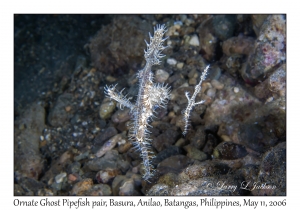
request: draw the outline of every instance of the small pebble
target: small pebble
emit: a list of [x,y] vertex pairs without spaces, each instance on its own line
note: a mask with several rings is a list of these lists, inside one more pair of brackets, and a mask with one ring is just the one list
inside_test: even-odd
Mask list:
[[111,76],[107,76],[106,79],[106,81],[111,82],[115,82],[117,79],[116,78]]
[[140,167],[136,166],[132,168],[132,172],[136,174],[138,173],[139,169],[139,168]]
[[52,140],[51,139],[51,134],[49,132],[47,135],[46,133],[45,139],[48,141]]
[[173,58],[169,58],[168,57],[167,62],[169,65],[173,65],[173,66],[177,64],[177,60],[176,60]]
[[187,15],[181,14],[183,15],[179,15],[182,22],[185,22],[186,18],[187,20]]
[[71,174],[68,175],[68,180],[72,182],[76,181],[77,179],[77,177],[75,175]]
[[180,63],[177,63],[176,67],[179,69],[182,69],[184,65],[184,63],[182,62],[178,62]]
[[58,174],[55,178],[56,183],[61,183],[63,180],[65,176],[66,178],[67,173],[65,172]]
[[66,106],[65,108],[66,112],[72,111],[71,110],[71,106]]
[[109,100],[107,97],[106,100],[105,98],[102,104],[101,103],[99,114],[101,119],[106,119],[110,117],[116,106],[116,104],[113,100]]
[[197,79],[196,78],[192,78],[190,79],[189,80],[189,85],[196,85],[197,83]]
[[194,23],[195,21],[193,19],[188,18],[186,19],[185,19],[184,23],[186,23],[184,24],[188,26]]
[[216,94],[216,89],[214,88],[210,88],[209,90],[208,88],[206,95],[212,98],[214,98]]
[[190,71],[188,75],[189,78],[198,78],[199,75],[198,74],[196,70],[194,69]]
[[167,72],[161,69],[159,69],[155,72],[155,76],[156,80],[160,83],[164,83],[169,77],[171,75]]
[[47,145],[47,141],[43,140],[41,141],[40,142],[39,146],[42,147],[46,145]]
[[134,195],[134,180],[130,179],[128,180],[127,180],[120,186],[119,191],[119,195],[123,196],[127,196]]
[[216,88],[218,90],[220,90],[224,88],[224,84],[223,84],[217,80],[212,80],[211,82],[212,86]]
[[93,185],[93,180],[90,178],[86,178],[88,179],[85,179],[81,181],[76,183],[73,187],[70,193],[71,196],[77,195],[75,196],[80,196],[84,195],[85,191],[89,190]]
[[187,153],[187,157],[192,158],[190,159],[195,159],[201,161],[203,161],[207,159],[207,155],[203,152],[199,150],[195,147],[192,145],[188,145],[183,148],[185,149]]
[[237,93],[239,92],[239,88],[238,87],[234,87],[234,92]]
[[230,142],[231,140],[229,136],[225,135],[221,135],[221,139],[226,142]]
[[130,118],[130,109],[128,108],[123,108],[125,109],[120,109],[113,114],[111,118],[114,123],[120,123],[128,121]]
[[121,155],[122,154],[126,152],[132,147],[132,143],[130,142],[125,142],[127,143],[118,146],[118,151]]
[[117,142],[121,141],[122,139],[122,135],[120,134],[118,134],[116,135],[104,143],[104,145],[96,152],[96,156],[98,157],[102,157],[106,152],[112,149],[116,146]]
[[274,98],[273,97],[269,97],[266,101],[266,103],[268,103],[272,101],[273,101]]
[[198,36],[197,35],[193,35],[190,40],[189,43],[190,45],[195,46],[200,46],[200,42]]
[[110,196],[112,193],[110,186],[106,184],[96,184],[92,186],[89,190],[85,192],[85,195],[92,196]]
[[180,138],[175,144],[175,146],[180,147],[182,147],[185,143],[185,139],[184,138]]
[[116,169],[111,169],[107,168],[109,169],[101,170],[96,174],[96,180],[100,183],[107,183],[115,177],[120,174],[121,174],[120,170]]

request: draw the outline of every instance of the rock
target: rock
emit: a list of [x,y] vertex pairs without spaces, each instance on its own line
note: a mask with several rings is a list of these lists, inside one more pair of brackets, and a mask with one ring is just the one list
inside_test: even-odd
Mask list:
[[169,27],[167,33],[166,31],[166,36],[178,36],[179,35],[178,30],[180,30],[181,26],[180,24],[175,24],[174,22],[174,25]]
[[173,58],[168,58],[167,61],[168,64],[172,66],[175,66],[177,64],[177,60]]
[[91,189],[93,185],[93,183],[92,179],[88,178],[86,179],[85,179],[76,183],[73,187],[71,191],[70,190],[70,195],[73,196],[81,196],[85,195],[85,193],[86,191]]
[[[46,171],[44,176],[41,178],[41,182],[42,181],[49,184],[50,180],[53,180],[55,176],[56,176],[61,173],[64,169],[64,167],[68,164],[72,165],[71,164],[71,163],[73,160],[73,153],[69,150],[65,152],[59,157],[59,159],[52,163],[52,164],[49,170]],[[76,167],[79,167],[80,169],[80,165]]]
[[74,161],[79,161],[83,159],[88,158],[90,154],[89,155],[89,151],[85,151],[87,152],[81,153],[78,155],[74,157]]
[[161,184],[165,184],[169,186],[169,187],[173,187],[177,185],[176,184],[180,181],[179,180],[178,174],[172,173],[168,173],[163,175],[162,175],[157,182],[157,183]]
[[221,135],[220,138],[223,140],[221,141],[227,142],[231,142],[231,140],[229,136],[225,135]]
[[191,159],[183,155],[177,155],[167,158],[158,164],[157,171],[160,174],[165,174],[170,172],[174,173],[178,173],[184,168],[191,163],[192,163]]
[[[141,17],[135,16],[121,15],[119,16],[115,16],[111,22],[111,24],[105,25],[91,40],[89,46],[88,44],[90,55],[91,53],[91,59],[94,65],[99,71],[111,74],[116,74],[118,69],[123,69],[128,68],[133,66],[137,63],[141,63],[144,58],[144,50],[146,46],[144,41],[146,38],[149,43],[149,38],[148,34],[149,32],[153,33],[153,28],[151,24],[147,21],[143,21]],[[112,40],[111,37],[115,37]]]
[[234,15],[217,15],[213,17],[212,22],[212,26],[216,36],[221,40],[225,40],[232,36],[234,33],[236,22],[236,16]]
[[209,26],[203,25],[205,26],[200,26],[199,33],[200,38],[201,36],[200,42],[201,48],[205,53],[203,57],[208,60],[212,60],[216,55],[216,49],[218,41],[217,37],[214,34],[210,29]]
[[212,98],[214,98],[216,94],[216,89],[215,88],[211,88],[207,90],[206,95]]
[[98,182],[99,183],[107,183],[111,180],[116,176],[121,174],[121,171],[118,169],[114,169],[106,168],[108,169],[100,170],[96,175],[96,179]]
[[132,143],[130,142],[126,139],[122,139],[119,143],[118,141],[118,152],[121,154],[125,153],[132,147]]
[[[255,165],[248,164],[237,170],[236,173],[241,175],[244,178],[245,182],[244,180],[241,184],[240,182],[240,187],[242,187],[248,189],[253,189],[253,185],[255,184],[255,179],[256,181],[259,170],[259,166]],[[250,192],[249,190],[250,195],[253,195],[251,190]]]
[[66,111],[66,107],[72,107],[72,103],[73,95],[69,93],[65,93],[61,95],[60,95],[57,100],[52,109],[50,110],[48,118],[49,123],[53,126],[59,127],[57,126],[63,126],[67,124],[67,123],[71,118],[72,117],[75,110],[73,109],[70,110],[72,111]]
[[129,178],[133,179],[135,188],[137,188],[141,186],[142,184],[142,176],[139,174],[135,173],[132,171],[127,171],[126,176],[128,178]]
[[127,121],[131,119],[130,113],[130,109],[126,108],[125,107],[122,111],[121,109],[116,112],[112,115],[112,121],[115,123],[122,123]]
[[18,184],[14,184],[14,196],[20,196],[25,194],[25,192],[22,187]]
[[66,174],[68,173],[65,172],[61,173],[56,176],[55,175],[55,179],[56,183],[60,183],[63,182],[64,178],[68,175]]
[[261,83],[255,86],[255,94],[258,98],[267,100],[267,99],[271,97],[274,99],[276,99],[280,97],[285,97],[286,95],[286,65],[284,64],[279,67],[273,72],[271,74],[268,78]]
[[202,150],[204,152],[209,155],[211,155],[212,154],[214,149],[218,144],[218,140],[213,134],[209,133],[207,136],[207,141],[205,145]]
[[220,61],[221,61],[222,65],[221,67],[232,75],[232,76],[237,77],[238,73],[240,70],[243,64],[243,62],[245,55],[238,54],[234,54],[230,56],[223,55],[223,56]]
[[224,53],[228,56],[235,55],[233,54],[238,54],[249,55],[253,48],[255,41],[255,39],[251,37],[237,36],[239,37],[232,37],[223,42],[222,46],[223,52]]
[[175,146],[178,147],[183,147],[186,143],[184,138],[180,138],[177,142],[176,140]]
[[155,73],[155,78],[157,82],[162,83],[163,83],[169,78],[170,74],[164,70],[162,69],[158,69]]
[[138,194],[135,189],[134,182],[134,180],[132,179],[128,179],[123,181],[122,185],[120,185],[119,191],[119,195],[122,196],[127,196],[138,195]]
[[[238,85],[232,77],[223,73],[219,79],[220,83],[224,84],[223,89],[217,91],[216,97],[214,99],[207,107],[205,113],[203,117],[203,121],[207,130],[218,125],[219,127],[218,136],[227,135],[234,143],[242,144],[238,138],[237,140],[237,133],[238,135],[240,125],[249,121],[254,122],[252,118],[258,118],[267,115],[267,110],[263,111],[259,109],[263,109],[263,103],[251,94],[248,93],[245,89]],[[237,93],[234,92],[233,87],[239,87],[239,92]]]
[[278,139],[277,138],[273,132],[268,132],[271,130],[266,127],[265,122],[262,124],[255,124],[250,122],[248,123],[241,124],[239,129],[238,136],[240,142],[244,145],[255,151],[260,152],[264,152],[268,147],[273,146],[275,145]]
[[[22,189],[25,193],[25,195],[29,195],[34,196],[32,195],[37,195],[37,192],[42,189],[45,188],[45,184],[41,182],[36,180],[36,179],[28,177],[24,177],[19,180],[19,184]],[[19,192],[21,192],[20,190]]]
[[67,172],[67,173],[71,174],[74,173],[78,173],[81,167],[81,164],[78,162],[73,162],[73,163],[68,165]]
[[198,36],[197,35],[193,35],[190,39],[189,41],[189,45],[197,47],[200,46],[200,42]]
[[77,176],[76,176],[73,174],[69,174],[68,177],[68,181],[72,183],[73,182],[74,182],[78,179]]
[[260,157],[256,154],[249,154],[243,158],[242,159],[242,163],[244,166],[248,165],[252,165],[259,166],[261,162],[261,161]]
[[213,161],[209,160],[205,160],[207,161],[199,162],[196,164],[191,165],[185,168],[178,176],[179,183],[184,183],[187,181],[192,180],[196,180],[205,177],[209,177],[213,176],[217,174],[226,174],[228,173],[230,169],[227,164],[221,163],[214,160]]
[[108,82],[111,82],[112,83],[116,81],[118,79],[114,77],[113,77],[109,75],[104,79]]
[[36,179],[38,179],[42,171],[43,167],[43,160],[39,150],[40,136],[42,136],[42,133],[45,126],[45,109],[40,105],[34,103],[24,111],[24,113],[16,120],[15,125],[19,125],[15,129],[14,135],[15,135],[14,141],[15,145],[14,150],[14,167],[20,176],[29,177]]
[[183,150],[179,147],[171,145],[171,146],[168,147],[160,152],[155,156],[154,157],[152,161],[152,164],[155,166],[159,163],[163,161],[163,160],[167,158],[175,155],[179,155],[183,153]]
[[255,47],[248,57],[247,64],[243,67],[242,72],[242,76],[246,83],[252,84],[256,84],[260,78],[273,69],[276,65],[285,60],[286,36],[286,21],[284,15],[269,15],[265,20],[260,29],[260,32],[254,46]]
[[256,15],[251,15],[251,19],[253,24],[253,29],[255,32],[256,36],[258,36],[260,31],[260,29],[263,24],[265,20],[269,15],[263,14],[254,14]]
[[126,172],[130,166],[129,162],[127,160],[123,160],[122,156],[120,156],[116,150],[108,150],[104,156],[105,157],[97,158],[96,158],[87,162],[86,167],[91,170],[94,171],[98,171],[108,169],[119,169],[123,172]]
[[194,147],[190,144],[184,147],[184,148],[187,152],[187,157],[192,158],[190,159],[195,159],[201,161],[202,161],[207,159],[207,155],[203,152]]
[[189,79],[189,85],[192,85],[190,86],[195,85],[197,84],[197,79],[196,78],[193,78]]
[[114,110],[116,106],[116,102],[113,100],[108,99],[110,98],[105,98],[102,103],[100,107],[99,114],[101,119],[108,119],[112,114],[112,113]]
[[178,135],[179,135],[177,131],[170,129],[167,130],[158,136],[154,138],[152,142],[152,146],[158,151],[161,151],[169,146],[174,144],[176,141]]
[[[220,81],[219,80],[222,74],[222,72],[221,68],[217,65],[212,65],[214,66],[211,66],[206,77],[206,80],[210,80],[209,79],[213,81],[214,80]],[[207,85],[210,89],[211,87],[211,85],[210,87],[208,81],[206,84],[204,81],[203,85]],[[207,66],[205,66],[201,69],[203,69]],[[201,92],[205,92],[204,90]]]
[[112,191],[110,186],[106,184],[96,184],[94,185],[88,190],[84,193],[86,196],[110,196],[112,195]]
[[121,186],[121,185],[124,181],[125,179],[126,181],[127,177],[123,175],[117,175],[114,179],[112,183],[112,195],[117,196],[115,195],[119,195],[119,189]]
[[179,185],[172,188],[169,191],[171,196],[226,196],[233,196],[244,195],[245,193],[237,187],[241,183],[242,179],[239,180],[228,176],[221,176],[217,177],[219,178],[211,177],[207,177],[201,178],[197,180],[191,180],[186,183],[179,184]]
[[205,130],[204,126],[200,126],[196,131],[196,132],[194,136],[191,140],[191,145],[195,147],[197,149],[202,149],[205,144],[206,139],[204,138],[206,137]]
[[97,158],[98,157],[101,157],[108,151],[114,148],[117,144],[117,143],[121,141],[123,137],[121,134],[118,134],[116,135],[107,141],[105,143],[96,153]]
[[219,44],[219,40],[223,41],[229,38],[233,35],[235,28],[236,23],[236,19],[235,15],[219,15],[213,16],[211,15],[206,18],[206,20],[202,22],[196,31],[199,33],[200,40],[201,50],[205,52],[203,56],[206,60],[212,61],[216,58],[217,52],[217,48]]
[[222,90],[224,88],[224,84],[223,84],[217,80],[212,80],[211,82],[212,86],[218,90]]
[[226,164],[222,164],[215,161],[205,161],[198,164],[191,165],[187,167],[178,175],[170,173],[161,176],[157,184],[153,185],[148,192],[147,195],[166,195],[170,196],[179,195],[212,195],[216,196],[225,195],[244,195],[249,193],[245,190],[240,189],[240,184],[243,180],[243,176],[239,173],[227,173],[231,170]]
[[148,191],[147,196],[168,196],[169,194],[170,189],[168,185],[164,184],[154,184],[156,185],[152,186],[150,190]]
[[39,196],[53,196],[57,195],[56,192],[53,192],[52,189],[42,188],[44,189],[40,189],[37,194]]
[[183,62],[178,62],[180,63],[177,63],[176,67],[181,70],[183,68],[184,64]]
[[236,159],[241,158],[247,155],[248,154],[245,147],[241,145],[233,143],[234,142],[222,142],[216,147],[213,153],[214,158],[218,158],[228,160]]
[[101,146],[102,145],[103,145],[105,141],[106,141],[117,134],[119,132],[113,127],[109,127],[107,128],[102,132],[95,137],[94,143]]
[[91,160],[87,163],[87,167],[91,170],[94,171],[98,171],[103,170],[107,168],[118,168],[117,163],[118,156],[118,152],[115,150],[111,150],[107,152],[104,157],[98,158],[94,158],[96,159]]
[[235,93],[238,93],[239,92],[239,88],[238,87],[234,87],[234,89],[233,89]]
[[269,150],[263,156],[256,182],[258,187],[253,190],[253,195],[258,196],[264,195],[273,196],[286,196],[286,142],[282,142]]
[[119,158],[117,161],[117,163],[119,167],[119,168],[123,173],[127,172],[127,171],[130,167],[131,166],[128,160],[122,159],[124,158]]

